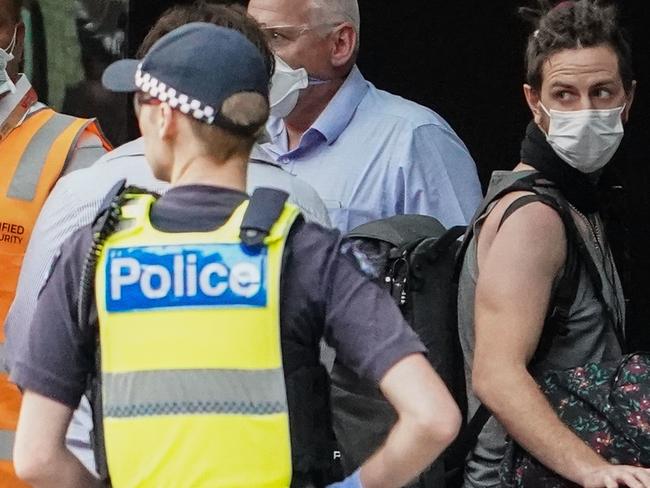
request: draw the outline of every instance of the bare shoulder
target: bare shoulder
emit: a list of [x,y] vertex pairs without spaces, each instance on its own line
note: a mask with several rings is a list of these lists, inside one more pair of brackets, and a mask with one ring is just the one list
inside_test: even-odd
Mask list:
[[523,196],[533,194],[529,192],[513,192],[499,200],[486,219],[478,239],[479,265],[487,255],[491,254],[494,246],[500,250],[499,254],[508,253],[512,258],[538,260],[544,261],[550,266],[554,268],[563,266],[566,255],[566,238],[564,226],[562,219],[555,209],[541,202],[532,202],[518,209],[503,222],[504,214],[511,204]]

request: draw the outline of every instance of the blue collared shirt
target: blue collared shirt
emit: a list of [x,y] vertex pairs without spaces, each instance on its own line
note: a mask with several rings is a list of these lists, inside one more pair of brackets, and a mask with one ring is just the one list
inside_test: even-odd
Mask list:
[[310,183],[318,192],[328,208],[333,225],[345,232],[365,222],[398,214],[425,214],[435,217],[447,227],[468,223],[480,202],[482,195],[475,165],[466,147],[452,129],[439,115],[425,107],[378,89],[365,79],[355,66],[350,75],[318,119],[303,135],[298,147],[289,152],[287,133],[282,119],[272,118],[267,128],[272,141],[255,148],[254,157],[270,159],[280,164],[284,169]]

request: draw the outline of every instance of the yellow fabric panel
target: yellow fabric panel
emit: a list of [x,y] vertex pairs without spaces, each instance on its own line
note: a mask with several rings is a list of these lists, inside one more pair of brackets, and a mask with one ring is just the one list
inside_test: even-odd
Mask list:
[[[109,466],[123,466],[120,472],[111,472],[113,486],[121,488],[203,488],[288,488],[291,474],[286,469],[286,459],[290,459],[289,429],[287,415],[279,414],[264,416],[176,416],[127,419],[105,419],[106,443],[114,447],[108,454]],[[192,445],[190,451],[178,447]],[[228,442],[217,442],[225,438]],[[142,460],[134,464],[133,459]]]
[[[212,243],[216,242],[223,243],[240,243],[239,233],[242,220],[249,202],[244,203],[234,211],[229,220],[221,227],[211,232],[179,233],[165,233],[154,228],[149,221],[149,215],[151,207],[155,202],[155,198],[150,195],[142,195],[126,206],[122,207],[122,214],[124,219],[132,219],[136,222],[132,227],[114,234],[107,242],[118,246],[133,245],[156,244],[164,245]],[[130,242],[135,239],[136,243]]]
[[[109,327],[101,327],[102,353],[102,367],[104,372],[113,373],[167,369],[273,369],[282,367],[281,349],[277,345],[277,328],[267,319],[269,311],[264,309],[235,309],[215,310],[207,309],[203,311],[178,310],[132,313],[126,313],[121,317],[112,319]],[[188,340],[187,334],[204,339],[200,341]],[[151,348],[152,337],[155,337],[156,348]],[[171,353],[161,355],[161,348]],[[269,302],[273,304],[273,297],[269,297]]]

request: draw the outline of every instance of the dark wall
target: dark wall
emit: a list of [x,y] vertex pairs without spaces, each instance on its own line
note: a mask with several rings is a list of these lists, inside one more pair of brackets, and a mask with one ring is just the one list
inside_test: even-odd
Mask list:
[[453,126],[467,145],[478,163],[482,181],[486,182],[492,169],[498,167],[510,167],[515,162],[521,131],[527,120],[521,89],[522,79],[521,57],[526,34],[523,24],[517,20],[510,2],[479,2],[471,0],[456,0],[452,2],[426,2],[412,1],[400,2],[400,8],[386,9],[387,3],[370,0],[363,1],[362,49],[359,63],[365,75],[378,86],[417,101],[436,110]]
[[[517,1],[497,1],[455,0],[451,2],[426,2],[418,1],[384,2],[373,0],[360,0],[362,11],[362,46],[359,64],[366,77],[380,87],[417,101],[436,110],[449,121],[465,142],[476,161],[482,183],[486,185],[491,172],[496,169],[510,169],[518,162],[519,144],[530,115],[523,97],[522,86],[524,78],[523,52],[530,27],[517,16]],[[647,229],[650,219],[650,2],[629,0],[617,2],[634,48],[638,87],[632,115],[622,147],[606,176],[608,232],[624,282],[628,305],[628,325],[630,339],[636,348],[650,348],[650,335],[646,324],[650,323],[650,233]]]
[[[530,116],[521,91],[524,77],[523,52],[530,27],[517,17],[517,1],[456,0],[449,2],[410,0],[395,2],[380,0],[360,0],[362,15],[362,44],[359,64],[365,76],[379,87],[412,99],[437,111],[448,120],[465,142],[476,161],[484,186],[494,169],[510,169],[518,162],[519,142]],[[623,145],[607,176],[608,200],[609,231],[628,297],[629,334],[636,347],[650,348],[650,338],[646,326],[650,319],[649,281],[650,277],[650,233],[646,230],[650,215],[650,61],[650,1],[626,0],[618,2],[635,51],[638,86],[637,97]],[[172,2],[168,1],[140,0],[132,2],[131,52],[144,35],[145,27]]]

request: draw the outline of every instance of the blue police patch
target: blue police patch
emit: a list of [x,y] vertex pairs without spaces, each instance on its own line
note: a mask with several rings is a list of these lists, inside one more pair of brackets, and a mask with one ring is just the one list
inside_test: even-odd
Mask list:
[[106,297],[107,311],[112,312],[186,307],[265,307],[267,302],[266,276],[267,250],[263,248],[253,251],[238,244],[199,244],[178,246],[156,246],[113,248],[109,250],[105,267]]

